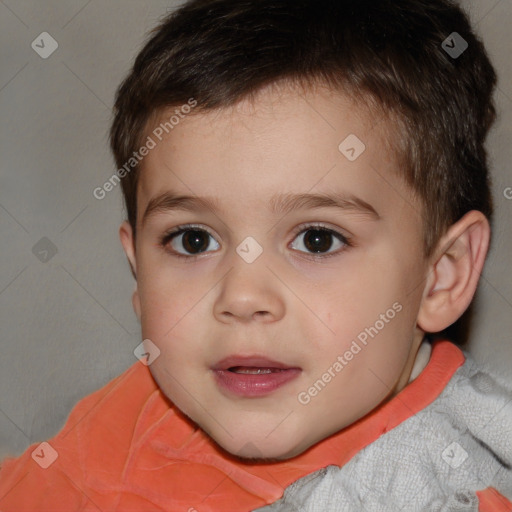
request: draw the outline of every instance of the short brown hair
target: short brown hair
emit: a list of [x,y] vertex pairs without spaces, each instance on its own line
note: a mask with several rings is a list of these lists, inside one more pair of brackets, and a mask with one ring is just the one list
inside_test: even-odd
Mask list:
[[[148,121],[158,112],[167,107],[185,104],[192,98],[197,102],[196,111],[228,107],[268,85],[282,81],[305,83],[321,82],[359,97],[366,97],[396,118],[401,134],[400,153],[404,178],[423,203],[425,253],[429,255],[446,229],[470,210],[481,210],[490,220],[492,211],[486,152],[483,142],[496,115],[492,97],[496,76],[482,43],[474,33],[464,12],[451,0],[191,0],[166,17],[154,31],[135,61],[133,68],[117,91],[110,141],[117,166],[121,168],[141,145]],[[129,222],[135,233],[137,210],[136,196],[139,170],[137,166],[121,180]],[[446,48],[462,49],[467,42],[467,48],[459,55],[450,54]]]

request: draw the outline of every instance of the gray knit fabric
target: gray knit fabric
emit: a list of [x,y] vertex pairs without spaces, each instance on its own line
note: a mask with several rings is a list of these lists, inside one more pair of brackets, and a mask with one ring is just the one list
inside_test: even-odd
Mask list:
[[512,502],[512,387],[475,363],[465,351],[466,362],[456,372],[440,396],[431,404],[376,440],[357,454],[341,468],[332,465],[301,478],[287,488],[282,498],[271,505],[259,508],[257,512],[317,512],[336,511],[395,512],[399,511],[478,512],[478,500],[475,492],[492,486]]

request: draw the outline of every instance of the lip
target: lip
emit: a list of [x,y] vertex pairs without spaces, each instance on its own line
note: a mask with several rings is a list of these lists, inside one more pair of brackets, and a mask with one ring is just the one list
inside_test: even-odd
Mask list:
[[[273,360],[260,356],[238,356],[234,355],[226,358],[220,361],[212,367],[216,381],[220,388],[232,395],[244,397],[259,397],[270,394],[282,386],[299,376],[301,372],[301,368],[291,366],[281,362]],[[228,368],[239,367],[269,369],[275,370],[271,373],[251,374],[235,373]]]

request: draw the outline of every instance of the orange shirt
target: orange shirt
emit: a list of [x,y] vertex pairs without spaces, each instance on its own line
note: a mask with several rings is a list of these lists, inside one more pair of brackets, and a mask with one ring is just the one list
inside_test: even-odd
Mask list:
[[[282,496],[286,487],[298,479],[330,464],[342,466],[363,448],[435,400],[465,359],[460,349],[448,341],[435,341],[429,362],[423,372],[395,397],[345,429],[318,443],[302,454],[286,461],[261,464],[249,464],[230,457],[216,446],[203,431],[180,413],[161,392],[151,375],[149,368],[138,362],[102,388],[83,399],[74,407],[63,429],[47,443],[34,443],[18,458],[5,459],[0,470],[0,512],[137,511],[249,511],[274,502]],[[491,487],[477,492],[480,502],[480,512],[512,512],[512,503]]]

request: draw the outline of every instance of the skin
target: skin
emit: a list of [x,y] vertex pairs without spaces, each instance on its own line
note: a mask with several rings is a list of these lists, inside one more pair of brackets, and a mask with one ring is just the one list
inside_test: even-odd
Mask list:
[[[164,394],[229,453],[253,458],[282,459],[293,457],[360,418],[398,393],[407,383],[423,333],[421,321],[436,330],[439,306],[441,290],[455,287],[450,259],[436,273],[436,266],[453,242],[448,236],[440,253],[428,261],[424,255],[420,204],[396,172],[397,163],[382,135],[391,133],[390,126],[339,93],[318,87],[304,92],[290,87],[269,87],[230,108],[189,114],[143,160],[138,192],[138,213],[136,241],[128,222],[122,224],[119,235],[138,282],[132,303],[141,323],[143,339],[150,339],[162,352],[149,367]],[[217,385],[211,366],[233,354],[262,356],[302,369],[298,377],[265,397],[248,398],[231,395]],[[270,198],[277,193],[330,193],[334,191],[359,198],[375,209],[379,218],[355,209],[303,208],[284,214],[270,211]],[[374,324],[397,302],[403,307],[307,405],[300,403],[297,396],[312,386],[347,351],[358,334]],[[141,222],[150,200],[168,191],[181,195],[217,198],[219,209],[159,210]],[[183,247],[183,235],[161,247],[160,241],[166,232],[189,222],[211,233],[206,251],[193,258]],[[332,238],[328,254],[308,252],[306,231],[319,223],[347,237],[351,246]],[[349,161],[337,147],[350,134],[356,134],[367,148],[355,161]],[[253,263],[246,263],[235,250],[250,235],[264,250]],[[453,322],[473,296],[470,289],[441,323]],[[189,256],[180,259],[173,250]],[[464,224],[456,234],[466,233]]]

